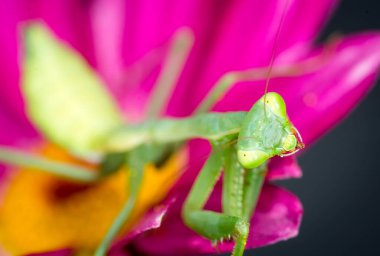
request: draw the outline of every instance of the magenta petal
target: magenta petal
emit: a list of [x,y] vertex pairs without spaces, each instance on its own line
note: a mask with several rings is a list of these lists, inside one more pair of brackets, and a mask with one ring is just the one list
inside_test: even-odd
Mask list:
[[175,197],[167,200],[160,205],[155,207],[144,215],[143,219],[125,236],[121,239],[116,242],[112,247],[109,253],[111,256],[121,255],[120,252],[124,250],[125,245],[129,243],[132,239],[141,234],[150,230],[155,229],[160,227],[163,219],[169,208],[175,201]]
[[[278,42],[278,53],[290,48],[303,45],[309,46],[337,2],[329,0],[313,3],[305,1],[289,1],[288,7],[285,1],[269,0],[271,1],[258,1],[242,0],[219,3],[215,8],[219,10],[216,22],[211,28],[212,37],[211,42],[206,45],[208,48],[201,52],[197,59],[203,60],[197,64],[197,69],[193,73],[198,75],[189,79],[193,86],[188,86],[188,91],[183,95],[193,95],[188,109],[193,109],[222,75],[228,71],[245,69],[260,66],[268,65],[276,33],[278,29],[281,17],[286,7],[286,13],[281,36]],[[294,59],[299,56],[293,56]],[[207,51],[207,55],[203,54]]]
[[97,59],[97,67],[103,77],[112,90],[115,91],[119,79],[123,68],[121,61],[123,31],[126,24],[125,15],[125,1],[121,0],[99,0],[94,2],[91,7],[90,12],[94,42],[95,55]]
[[288,157],[278,157],[272,158],[268,165],[269,171],[267,175],[267,179],[270,180],[288,179],[293,178],[300,178],[302,175],[302,171],[300,167],[297,162],[297,160],[295,156],[290,156]]
[[298,235],[298,233],[303,213],[303,208],[301,203],[297,197],[290,192],[282,188],[271,185],[266,185],[262,192],[258,206],[252,221],[251,234],[248,240],[247,245],[248,248],[264,246],[292,238]]
[[21,93],[18,86],[19,82],[19,73],[18,60],[19,52],[17,46],[17,22],[19,22],[21,14],[15,1],[11,0],[6,0],[1,2],[0,13],[0,22],[1,26],[0,35],[1,44],[0,51],[1,60],[0,58],[0,91],[1,89],[0,98],[0,107],[1,111],[10,114],[14,122],[26,124],[27,122],[23,106]]
[[300,132],[306,144],[313,142],[334,126],[351,111],[368,92],[373,85],[379,71],[380,63],[380,33],[367,33],[346,37],[338,46],[334,55],[326,66],[314,74],[296,79],[284,88],[285,97],[288,107],[289,116]]
[[69,43],[74,48],[78,51],[92,64],[94,64],[94,56],[91,30],[89,14],[89,9],[88,11],[89,4],[85,1],[69,0],[41,1],[18,0],[19,4],[19,8],[23,11],[23,18],[27,20],[36,19],[41,19],[51,27],[58,36]]
[[29,144],[31,139],[36,139],[37,135],[35,131],[28,126],[24,126],[14,121],[13,116],[2,110],[0,112],[0,145],[21,146],[25,146]]
[[[297,235],[303,212],[301,204],[297,197],[284,189],[272,185],[266,184],[263,189],[255,215],[251,221],[251,233],[248,241],[247,248],[257,247],[266,245],[291,238]],[[135,240],[135,244],[138,250],[149,253],[161,255],[193,255],[197,253],[207,253],[215,251],[211,244],[211,242],[199,236],[194,232],[183,225],[181,218],[181,206],[186,195],[184,192],[179,199],[169,210],[160,228],[151,232],[146,233]],[[216,210],[220,209],[220,201],[221,187],[219,183],[207,206],[208,209]],[[225,243],[219,246],[221,251],[229,251],[232,247],[232,243]]]

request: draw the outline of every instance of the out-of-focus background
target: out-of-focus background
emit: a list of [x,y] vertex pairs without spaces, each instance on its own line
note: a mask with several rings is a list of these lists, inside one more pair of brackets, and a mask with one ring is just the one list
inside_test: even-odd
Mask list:
[[[304,206],[304,217],[299,236],[286,242],[282,242],[275,245],[258,249],[250,252],[245,255],[266,256],[297,256],[301,256],[374,255],[380,255],[380,111],[380,82],[376,86],[354,112],[340,125],[310,148],[306,150],[300,158],[300,164],[304,172],[303,178],[299,180],[292,180],[279,183],[295,193],[301,200]],[[318,40],[324,40],[333,33],[337,32],[348,33],[380,28],[380,2],[376,0],[344,0],[340,5]]]

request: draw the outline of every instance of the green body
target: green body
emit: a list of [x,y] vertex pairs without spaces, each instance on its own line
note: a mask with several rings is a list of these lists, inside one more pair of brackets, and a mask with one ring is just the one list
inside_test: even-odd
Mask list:
[[26,29],[25,38],[26,42],[24,59],[22,88],[29,117],[40,131],[51,141],[64,147],[77,154],[86,155],[96,153],[99,141],[103,136],[122,123],[122,117],[112,97],[106,90],[100,79],[81,56],[72,51],[70,47],[65,44],[57,42],[49,30],[40,24],[33,24]]
[[149,143],[160,144],[180,142],[195,138],[200,138],[212,141],[217,141],[233,137],[236,138],[238,135],[242,124],[246,115],[246,112],[232,112],[228,113],[212,113],[202,114],[187,118],[182,118],[162,119],[153,121],[149,121],[142,124],[126,126],[121,127],[112,132],[104,143],[104,151],[123,151],[132,149],[140,145]]
[[[39,24],[31,26],[28,30],[26,42],[27,51],[24,63],[23,91],[30,119],[46,138],[73,153],[88,156],[97,153],[101,158],[102,163],[97,176],[83,169],[54,162],[0,146],[0,161],[7,163],[37,168],[68,178],[84,182],[94,182],[118,170],[121,165],[128,165],[131,171],[129,193],[129,198],[96,251],[97,256],[105,255],[109,246],[132,211],[139,191],[144,165],[150,162],[158,162],[175,144],[198,138],[208,140],[212,146],[212,152],[199,174],[183,206],[182,217],[187,226],[215,243],[232,239],[236,242],[233,255],[243,255],[249,232],[249,222],[256,205],[266,173],[266,161],[273,156],[295,152],[302,144],[286,114],[285,103],[281,96],[275,93],[268,93],[255,103],[249,112],[211,113],[202,113],[217,99],[223,88],[229,88],[234,79],[223,79],[214,91],[198,109],[197,115],[186,118],[150,120],[140,124],[126,126],[122,121],[122,117],[112,98],[104,89],[100,81],[84,60],[67,46],[57,41],[45,27]],[[203,209],[222,171],[224,172],[222,203],[224,210],[220,213]]]

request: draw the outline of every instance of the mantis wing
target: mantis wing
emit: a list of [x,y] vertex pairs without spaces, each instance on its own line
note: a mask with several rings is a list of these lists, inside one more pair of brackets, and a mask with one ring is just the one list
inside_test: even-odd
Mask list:
[[27,26],[25,39],[26,49],[23,74],[23,93],[26,102],[29,118],[42,134],[51,141],[77,154],[89,155],[96,152],[102,138],[122,122],[122,117],[111,95],[106,91],[105,87],[83,58],[68,46],[58,41],[42,23],[34,23]]

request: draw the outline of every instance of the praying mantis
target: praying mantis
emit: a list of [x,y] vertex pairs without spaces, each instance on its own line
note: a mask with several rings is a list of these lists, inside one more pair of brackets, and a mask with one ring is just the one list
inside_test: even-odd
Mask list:
[[[23,75],[23,91],[30,120],[46,139],[85,159],[102,163],[98,173],[90,172],[80,167],[56,162],[6,147],[0,147],[0,162],[21,166],[34,167],[67,178],[84,182],[94,182],[119,170],[122,165],[127,165],[131,173],[128,200],[93,255],[106,255],[108,248],[129,216],[135,204],[141,182],[145,163],[157,162],[172,148],[191,139],[201,138],[209,141],[212,147],[211,154],[202,168],[183,206],[182,215],[185,224],[199,234],[215,242],[232,239],[235,243],[232,255],[243,255],[249,231],[249,220],[252,215],[265,178],[267,161],[274,156],[285,156],[294,153],[303,147],[300,135],[287,116],[285,102],[278,93],[265,93],[252,107],[249,112],[206,113],[225,91],[240,79],[252,79],[248,72],[230,73],[221,79],[215,88],[197,109],[195,115],[187,118],[167,118],[153,119],[137,124],[125,124],[122,115],[113,100],[99,80],[84,61],[67,46],[59,42],[43,24],[33,24],[28,27],[25,38],[26,44],[26,53]],[[224,170],[222,207],[223,213],[202,210],[222,170]],[[225,148],[225,144],[234,144]]]

